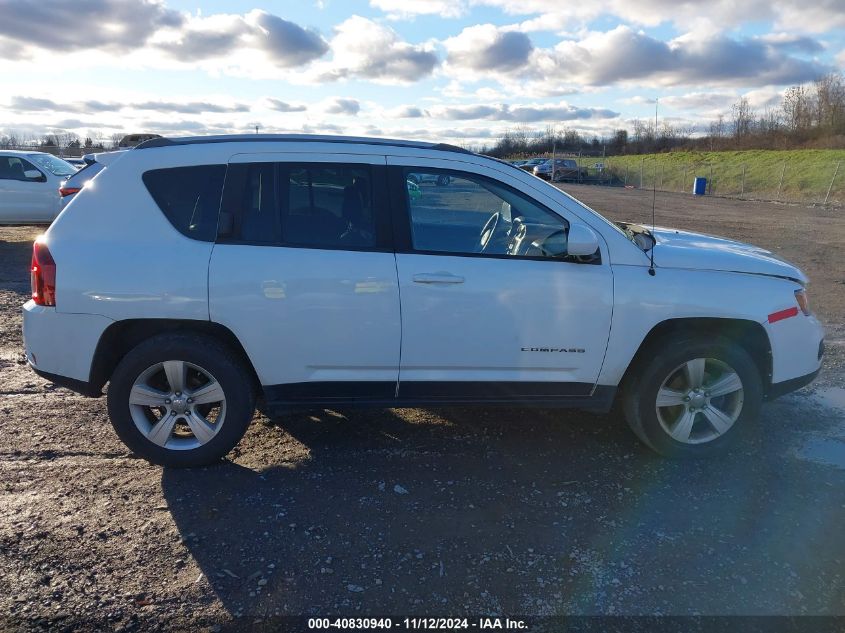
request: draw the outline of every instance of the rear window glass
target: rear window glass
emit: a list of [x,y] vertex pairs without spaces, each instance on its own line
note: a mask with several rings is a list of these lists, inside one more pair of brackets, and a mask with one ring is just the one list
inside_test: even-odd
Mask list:
[[89,181],[103,169],[103,165],[95,162],[93,163],[87,164],[74,174],[70,176],[66,182],[66,186],[81,186]]
[[186,236],[203,241],[215,241],[220,201],[226,169],[226,165],[204,165],[199,166],[171,168],[148,171],[143,174],[143,181],[149,192],[161,210],[174,227]]
[[66,161],[58,158],[49,154],[29,154],[28,158],[42,168],[57,176],[69,176],[77,172],[75,167]]

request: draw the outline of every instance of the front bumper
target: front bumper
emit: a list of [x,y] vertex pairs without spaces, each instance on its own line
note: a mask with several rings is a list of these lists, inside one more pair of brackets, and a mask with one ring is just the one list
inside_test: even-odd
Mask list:
[[770,386],[768,391],[765,396],[765,400],[770,401],[799,389],[811,383],[817,377],[820,372],[820,368],[811,373],[778,383],[774,383]]
[[799,312],[798,316],[763,324],[768,334],[772,352],[771,381],[773,387],[780,383],[791,383],[817,373],[821,366],[824,332],[821,324],[814,315],[805,316]]

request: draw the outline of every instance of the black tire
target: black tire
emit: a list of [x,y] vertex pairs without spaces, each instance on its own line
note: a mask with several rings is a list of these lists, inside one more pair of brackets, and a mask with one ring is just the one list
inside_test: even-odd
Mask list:
[[436,186],[445,186],[449,185],[450,181],[450,177],[445,175],[441,175],[437,177],[436,182]]
[[[627,422],[634,433],[644,444],[663,456],[674,458],[700,458],[722,453],[728,449],[745,433],[757,423],[761,408],[763,391],[759,370],[748,352],[737,343],[719,337],[708,340],[686,336],[677,336],[662,340],[641,355],[641,359],[630,369],[623,390],[623,406]],[[714,439],[702,443],[694,444],[677,441],[664,428],[660,421],[656,410],[657,394],[665,380],[678,368],[686,362],[697,358],[714,359],[726,365],[736,373],[741,381],[743,392],[741,408],[735,422],[728,430]],[[696,424],[707,423],[702,418],[698,417]]]
[[[255,409],[255,390],[251,373],[244,365],[240,357],[229,348],[212,337],[196,334],[182,334],[172,333],[155,336],[141,343],[124,356],[112,374],[107,395],[109,416],[116,433],[133,453],[158,465],[169,467],[195,467],[213,464],[230,452],[242,438],[252,420]],[[218,381],[225,397],[225,418],[219,431],[207,442],[195,448],[180,450],[165,448],[150,441],[137,427],[130,412],[129,395],[135,380],[152,365],[169,360],[184,361],[205,369]]]

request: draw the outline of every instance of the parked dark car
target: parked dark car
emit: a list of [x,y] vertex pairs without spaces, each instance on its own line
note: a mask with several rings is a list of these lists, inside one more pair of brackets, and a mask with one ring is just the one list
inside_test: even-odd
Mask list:
[[554,171],[552,168],[552,160],[548,159],[541,164],[533,168],[533,174],[544,179],[548,179],[552,178],[553,181],[570,180],[579,180],[587,177],[587,167],[579,167],[576,160],[572,159],[554,159]]

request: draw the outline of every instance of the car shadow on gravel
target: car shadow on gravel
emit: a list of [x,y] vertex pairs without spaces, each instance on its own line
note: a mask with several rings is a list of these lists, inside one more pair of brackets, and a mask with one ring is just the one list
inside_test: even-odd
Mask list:
[[21,291],[25,286],[28,290],[29,280],[29,266],[32,254],[32,242],[7,241],[0,239],[0,290],[6,290]]
[[[823,613],[840,595],[837,560],[844,548],[834,529],[841,511],[835,489],[819,487],[818,470],[797,472],[755,441],[742,453],[711,461],[675,462],[658,458],[636,444],[618,417],[546,410],[452,409],[298,413],[260,425],[261,450],[275,450],[275,455],[254,455],[257,446],[247,445],[238,461],[257,458],[263,465],[250,467],[231,462],[197,471],[164,470],[161,484],[179,532],[214,593],[231,616],[503,613],[507,614],[606,613],[800,613],[809,595]],[[825,562],[810,553],[819,546],[836,550]]]

